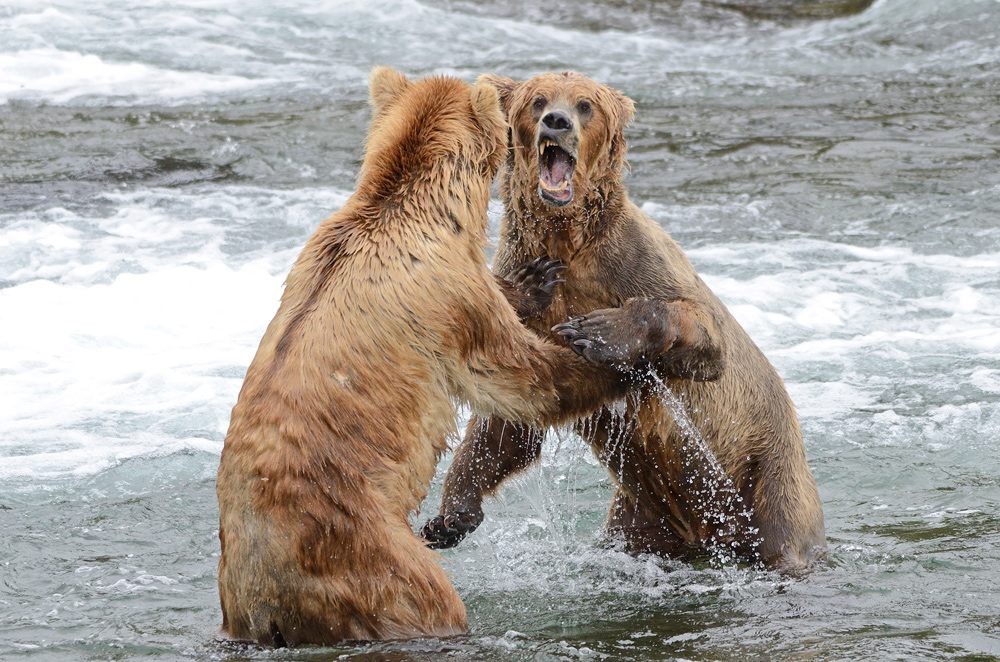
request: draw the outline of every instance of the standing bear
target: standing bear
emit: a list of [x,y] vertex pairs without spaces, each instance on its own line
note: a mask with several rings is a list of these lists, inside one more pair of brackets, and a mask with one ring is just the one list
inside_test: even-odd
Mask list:
[[543,426],[592,412],[614,391],[625,393],[613,368],[595,376],[593,366],[568,348],[543,341],[522,326],[509,299],[531,311],[557,281],[558,269],[543,261],[509,272],[513,284],[498,282],[488,268],[484,251],[490,185],[506,150],[506,126],[494,87],[439,76],[414,82],[386,67],[371,74],[370,91],[374,113],[357,190],[343,208],[318,226],[292,268],[279,307],[249,368],[226,437],[218,474],[221,556],[218,576],[224,630],[229,636],[277,646],[311,643],[453,635],[467,630],[466,609],[427,544],[413,533],[407,519],[423,500],[448,436],[455,433],[455,402],[466,402],[479,414]]
[[[568,265],[549,308],[525,322],[543,337],[567,337],[574,349],[595,364],[646,369],[649,377],[636,383],[622,404],[609,392],[608,407],[577,423],[576,429],[614,476],[616,487],[606,526],[633,550],[676,556],[723,548],[745,559],[793,572],[824,554],[825,536],[822,509],[792,402],[774,368],[695,271],[681,248],[628,198],[622,180],[625,152],[624,128],[633,115],[633,102],[622,94],[578,74],[546,74],[521,82],[488,74],[479,79],[496,87],[509,123],[511,144],[500,180],[505,211],[493,270],[502,277],[524,262],[544,255]],[[440,514],[421,533],[437,547],[453,546],[482,521],[482,497],[493,493],[502,481],[538,459],[544,432],[538,427],[493,418],[472,420],[446,477]]]

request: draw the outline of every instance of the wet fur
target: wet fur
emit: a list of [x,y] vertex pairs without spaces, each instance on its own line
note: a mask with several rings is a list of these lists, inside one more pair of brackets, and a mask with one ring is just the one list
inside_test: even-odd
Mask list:
[[[271,646],[453,635],[467,630],[466,610],[433,553],[411,530],[407,517],[419,507],[455,422],[455,402],[466,402],[481,414],[546,425],[595,409],[618,380],[612,370],[593,380],[593,368],[566,348],[544,342],[521,326],[506,297],[518,298],[509,283],[506,294],[488,269],[483,251],[490,183],[505,154],[506,127],[494,88],[442,77],[413,82],[385,67],[372,72],[370,87],[374,114],[357,191],[342,209],[320,224],[290,271],[278,312],[266,330],[234,408],[218,471],[221,555],[218,578],[225,633]],[[593,389],[579,389],[585,375]]]
[[[713,479],[650,380],[636,386],[625,400],[623,414],[606,410],[577,423],[577,428],[618,483],[607,525],[634,550],[684,556],[722,545],[749,559],[795,573],[825,552],[823,515],[815,482],[810,472],[794,407],[776,371],[712,291],[699,278],[681,248],[658,225],[629,200],[622,182],[625,153],[624,128],[634,112],[632,102],[617,92],[577,74],[546,74],[521,83],[498,76],[481,77],[497,88],[511,127],[511,148],[500,178],[505,212],[494,268],[501,275],[522,262],[544,255],[568,265],[548,310],[527,324],[543,337],[553,337],[553,324],[591,361],[624,367],[635,365],[653,370],[684,405],[737,492],[737,498],[706,497]],[[495,419],[472,421],[446,478],[441,513],[482,519],[481,503],[505,478],[531,464],[538,456],[543,435],[529,427]],[[579,133],[579,162],[573,181],[576,193],[572,203],[556,209],[539,199],[536,141],[539,120],[530,107],[537,97],[570,108],[578,99],[589,99],[595,112]],[[721,508],[729,509],[727,526],[705,515]]]

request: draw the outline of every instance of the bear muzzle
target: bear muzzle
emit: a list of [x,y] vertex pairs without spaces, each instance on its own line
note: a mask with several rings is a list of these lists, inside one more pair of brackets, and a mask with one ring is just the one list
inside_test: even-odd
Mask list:
[[558,207],[564,206],[572,201],[574,193],[572,179],[577,163],[577,148],[579,137],[578,126],[569,114],[560,110],[550,110],[540,119],[537,142],[537,151],[539,167],[539,195],[543,201]]

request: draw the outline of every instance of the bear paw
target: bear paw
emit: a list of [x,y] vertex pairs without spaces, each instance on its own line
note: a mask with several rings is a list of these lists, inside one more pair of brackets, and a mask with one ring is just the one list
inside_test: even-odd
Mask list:
[[519,296],[519,301],[515,307],[523,319],[538,316],[552,303],[555,286],[566,281],[558,276],[568,267],[558,260],[549,260],[545,255],[530,262],[524,263],[517,267],[509,274],[504,279]]
[[638,314],[630,308],[614,308],[594,311],[587,315],[573,318],[566,322],[552,327],[552,331],[562,336],[576,353],[592,363],[610,366],[625,371],[647,363],[654,359],[663,351],[673,345],[677,335],[664,329],[657,319]]
[[483,520],[483,515],[469,512],[458,512],[437,516],[428,521],[421,530],[420,536],[429,543],[428,547],[432,549],[443,549],[455,547],[470,533],[478,527]]

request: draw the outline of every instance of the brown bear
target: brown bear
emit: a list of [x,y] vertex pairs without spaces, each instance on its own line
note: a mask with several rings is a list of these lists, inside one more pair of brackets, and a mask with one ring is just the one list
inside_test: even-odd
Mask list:
[[[776,371],[721,302],[695,272],[683,251],[662,228],[630,201],[622,182],[625,152],[624,128],[634,113],[631,99],[580,74],[544,74],[524,82],[487,74],[479,80],[496,86],[510,126],[508,159],[501,173],[501,195],[505,209],[493,270],[500,276],[538,255],[560,260],[568,267],[548,309],[526,323],[543,337],[567,337],[575,349],[594,363],[646,369],[650,377],[634,385],[624,403],[608,407],[576,424],[577,430],[611,472],[617,484],[607,526],[634,550],[675,556],[722,548],[786,571],[794,571],[822,555],[825,549],[824,514],[809,467],[794,407]],[[441,512],[421,532],[439,548],[454,545],[482,521],[481,501],[510,475],[538,459],[543,431],[494,418],[472,420],[446,477]]]
[[482,414],[546,426],[599,408],[608,391],[625,390],[613,368],[595,378],[592,366],[568,348],[543,341],[523,327],[507,298],[527,308],[557,281],[558,269],[548,262],[535,262],[501,287],[488,268],[484,250],[490,185],[506,151],[506,126],[494,87],[440,76],[413,82],[389,68],[376,68],[369,79],[373,116],[357,190],[342,209],[320,224],[291,269],[279,307],[246,374],[225,441],[218,474],[221,555],[218,578],[225,633],[271,646],[452,635],[468,629],[464,606],[426,543],[413,533],[407,518],[422,502],[449,433],[455,433],[455,402],[464,402]]

